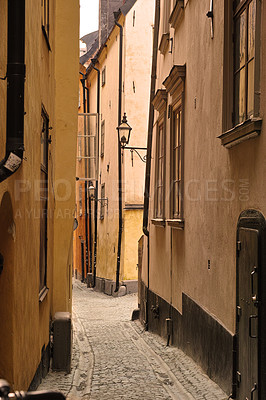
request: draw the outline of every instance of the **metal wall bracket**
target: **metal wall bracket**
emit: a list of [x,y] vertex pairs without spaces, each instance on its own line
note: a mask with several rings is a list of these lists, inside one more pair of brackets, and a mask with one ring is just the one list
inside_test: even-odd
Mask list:
[[214,26],[213,21],[214,17],[213,8],[213,0],[210,0],[210,9],[207,13],[206,16],[211,19],[211,37],[213,40],[214,36]]

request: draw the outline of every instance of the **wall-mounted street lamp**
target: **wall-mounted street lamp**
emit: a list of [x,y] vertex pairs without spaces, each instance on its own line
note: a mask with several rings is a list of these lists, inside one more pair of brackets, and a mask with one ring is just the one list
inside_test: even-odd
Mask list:
[[128,123],[127,120],[126,114],[125,112],[121,123],[117,128],[118,134],[121,149],[128,149],[131,151],[132,157],[132,165],[133,163],[133,152],[135,152],[141,160],[141,161],[146,162],[146,154],[143,158],[139,153],[138,150],[147,150],[147,148],[145,147],[136,147],[128,146],[130,135],[132,129]]
[[[123,118],[119,126],[116,128],[118,133],[118,191],[119,197],[118,201],[119,205],[119,227],[118,238],[117,259],[116,282],[115,292],[118,292],[119,288],[120,264],[121,249],[122,235],[123,226],[122,209],[122,150],[127,149],[131,150],[132,167],[133,165],[133,152],[136,152],[139,157],[141,161],[146,162],[146,155],[142,158],[138,151],[139,150],[143,150],[147,151],[147,148],[141,147],[136,147],[128,146],[130,135],[132,129],[127,121],[126,113],[124,113]],[[120,108],[119,117],[119,122],[121,119],[121,110]]]
[[107,214],[108,212],[108,198],[100,198],[96,199],[95,196],[95,188],[91,183],[88,189],[89,193],[89,195],[92,201],[97,201],[101,202],[102,205],[107,207]]
[[121,123],[117,129],[118,131],[120,144],[122,148],[126,148],[124,147],[129,143],[130,135],[132,129],[128,123],[127,120],[126,113],[124,113],[123,118]]

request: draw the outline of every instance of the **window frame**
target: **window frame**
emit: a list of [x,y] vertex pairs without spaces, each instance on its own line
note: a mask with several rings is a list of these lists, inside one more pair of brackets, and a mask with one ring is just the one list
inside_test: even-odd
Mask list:
[[106,83],[106,67],[105,65],[102,69],[102,86],[101,84],[102,88]]
[[[260,41],[261,33],[261,6],[260,1],[255,0],[256,13],[255,24],[255,45],[254,68],[254,98],[253,115],[248,118],[245,114],[245,120],[239,123],[235,123],[235,82],[234,78],[235,66],[235,44],[236,40],[235,25],[235,20],[242,10],[248,7],[252,0],[241,0],[238,6],[234,9],[234,1],[232,0],[229,2],[225,2],[224,47],[223,94],[223,119],[222,134],[218,136],[223,147],[230,148],[244,141],[258,136],[261,132],[262,120],[260,116],[260,69],[261,47]],[[248,30],[248,26],[246,26],[246,33]],[[246,80],[245,82],[245,90],[246,88]],[[247,92],[245,95],[247,99]]]
[[[166,171],[166,145],[165,118],[162,114],[157,122],[156,131],[156,152],[155,163],[156,161],[155,170],[155,185],[154,183],[155,191],[154,214],[154,218],[158,220],[165,220],[165,193],[166,179],[165,175]],[[159,184],[159,175],[160,161],[161,163],[161,167],[163,178],[160,186]],[[162,201],[162,205],[160,208],[160,214],[159,212],[159,190],[161,191]],[[162,140],[161,140],[160,133],[162,136]]]
[[171,11],[171,0],[166,0],[164,1],[163,12],[163,17],[161,23],[161,39],[159,45],[159,50],[161,54],[165,55],[169,46],[170,31],[169,20],[170,15]]
[[[171,150],[170,161],[170,194],[171,198],[170,209],[170,216],[171,220],[183,220],[183,189],[184,185],[183,178],[183,128],[183,115],[182,96],[182,92],[177,100],[171,107],[171,127],[170,144]],[[179,115],[179,130],[178,134],[180,141],[177,145],[175,142],[176,132],[176,124],[175,126],[176,117],[174,116],[178,113]],[[175,203],[175,184],[179,179],[178,189],[178,193],[181,192],[181,196],[177,195],[176,202],[179,212],[176,212],[174,205]],[[175,165],[175,154],[176,150],[178,153],[177,160],[178,166]],[[179,169],[179,165],[181,169],[181,174]]]
[[[165,226],[165,198],[166,176],[166,119],[167,99],[168,97],[165,89],[159,89],[156,93],[152,102],[154,107],[159,113],[156,125],[156,134],[155,163],[154,186],[155,190],[154,197],[154,204],[152,224]],[[157,185],[158,181],[158,174],[159,160],[158,156],[160,148],[159,147],[159,136],[160,128],[162,128],[162,132],[163,138],[162,142],[163,144],[163,178],[162,192],[163,200],[162,211],[162,215],[158,215],[158,189]]]
[[78,134],[78,145],[77,158],[78,162],[81,162],[82,160],[82,135],[80,131]]
[[[49,168],[48,169],[49,159],[48,155],[49,131],[49,117],[43,106],[42,109],[41,116],[42,120],[41,141],[40,180],[40,238],[39,261],[39,301],[42,302],[48,293],[47,282],[48,241],[48,212],[49,190],[49,178],[48,174]],[[43,190],[45,190],[46,196],[44,197],[42,196]],[[42,188],[42,183],[44,185]]]
[[84,184],[80,183],[79,188],[79,216],[81,217],[83,214],[82,204],[83,200],[82,202],[83,198],[83,185]]
[[[163,84],[166,88],[167,93],[169,93],[171,99],[170,114],[170,179],[169,183],[170,193],[170,212],[169,217],[167,220],[167,225],[177,229],[184,229],[184,152],[185,140],[184,136],[185,108],[185,90],[186,68],[186,64],[182,65],[174,65],[171,70],[168,76],[164,81]],[[180,185],[181,195],[179,201],[180,212],[177,216],[174,212],[174,202],[173,179],[174,173],[173,169],[174,165],[173,156],[173,146],[174,142],[173,137],[175,132],[174,125],[174,115],[176,110],[181,110],[181,128],[180,132],[181,146],[180,154],[181,162],[181,180]]]
[[41,0],[41,8],[42,12],[41,25],[43,34],[49,50],[50,52],[51,50],[50,44],[49,40],[50,24],[50,1],[48,0]]
[[[251,115],[253,116],[255,112],[254,105],[254,98],[253,101],[253,114],[249,115],[248,106],[248,99],[250,82],[249,81],[248,72],[250,63],[254,60],[254,68],[255,66],[255,45],[254,48],[254,55],[249,60],[249,44],[248,40],[249,26],[249,8],[252,2],[254,2],[256,11],[256,0],[245,0],[238,5],[233,11],[234,41],[234,51],[233,80],[234,84],[233,107],[233,125],[235,126],[250,119]],[[237,19],[241,19],[241,15],[244,15],[245,12],[245,30],[244,34],[245,50],[245,57],[243,65],[240,64],[236,70],[235,60],[236,52],[236,30],[235,28]],[[244,82],[245,94],[244,120],[243,121],[236,120],[237,116],[235,111],[236,107],[236,103],[240,104],[240,98],[237,102],[235,88],[236,90],[236,78],[237,74],[241,73],[241,70],[244,70],[245,76]],[[252,92],[254,97],[255,83],[254,81],[254,86]],[[255,69],[254,71],[254,80],[255,78]],[[255,37],[255,31],[254,34]]]
[[104,153],[105,137],[105,121],[104,119],[101,123],[101,151],[100,155],[102,159],[104,157]]
[[100,207],[100,220],[103,220],[105,215],[105,199],[104,201],[105,197],[105,183],[102,183],[101,186],[101,197],[100,204],[101,202]]

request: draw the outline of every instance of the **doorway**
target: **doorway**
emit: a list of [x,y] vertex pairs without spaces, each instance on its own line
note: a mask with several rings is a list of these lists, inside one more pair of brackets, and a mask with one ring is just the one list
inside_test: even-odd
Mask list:
[[265,336],[265,298],[266,287],[265,262],[265,219],[261,213],[255,210],[247,210],[241,214],[238,222],[237,235],[237,273],[236,280],[237,284],[236,291],[236,341],[237,339],[235,380],[236,384],[236,398],[239,400],[262,400],[266,398],[265,384],[266,378],[265,371],[265,344],[266,340]]

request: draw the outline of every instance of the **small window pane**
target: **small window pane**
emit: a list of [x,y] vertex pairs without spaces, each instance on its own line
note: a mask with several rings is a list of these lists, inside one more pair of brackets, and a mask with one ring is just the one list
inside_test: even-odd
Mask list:
[[161,125],[159,132],[159,155],[160,157],[163,156],[164,150],[163,135],[163,128]]
[[172,0],[165,0],[164,5],[164,12],[163,29],[163,33],[168,33],[169,31],[169,25],[170,9],[170,1]]
[[163,184],[164,175],[163,166],[163,159],[160,159],[159,162],[159,185],[162,186]]
[[181,128],[181,123],[182,115],[180,107],[174,113],[174,120],[173,143],[173,147],[172,151],[173,163],[172,184],[173,188],[172,199],[172,218],[176,218],[180,217],[181,211],[181,206],[179,192],[179,188],[181,184],[182,178],[182,170],[181,166],[182,160],[182,148],[181,137],[182,139],[181,133],[182,129]]
[[49,121],[45,114],[43,112],[42,117],[42,122],[41,141],[41,162],[42,166],[46,169],[47,168],[48,160],[48,139],[49,125]]
[[79,189],[79,215],[82,216],[82,190],[83,192],[82,188],[82,184],[80,184]]
[[47,177],[46,173],[41,171],[40,188],[40,255],[39,264],[40,282],[39,291],[41,291],[46,285],[47,258],[47,212],[48,186]]
[[245,68],[242,68],[235,76],[235,123],[237,124],[243,122],[245,119]]
[[178,150],[178,180],[179,180],[183,179],[181,177],[182,173],[181,162],[181,147],[179,147]]
[[249,62],[248,67],[248,101],[247,99],[248,105],[248,110],[247,108],[248,117],[251,117],[249,116],[254,115],[254,58],[253,60]]
[[104,148],[105,132],[105,121],[103,121],[101,125],[101,157],[105,156],[104,155]]
[[249,7],[248,22],[248,58],[249,60],[255,56],[255,25],[256,11],[256,7],[255,0],[254,0],[250,3]]
[[155,211],[155,216],[158,218],[163,218],[164,208],[164,136],[163,123],[160,127],[159,125],[157,140],[157,165],[156,188]]
[[181,136],[182,138],[181,134],[182,124],[182,112],[180,109],[179,116],[179,146],[183,145],[182,144],[181,141]]
[[245,35],[246,29],[246,11],[245,11],[236,19],[235,26],[235,61],[234,59],[235,65],[235,71],[240,70],[238,69],[242,67],[245,65],[246,51],[246,33]]
[[174,213],[173,217],[177,216],[178,214],[178,200],[177,202],[178,196],[178,182],[176,182],[174,183],[173,192],[173,207]]
[[105,184],[102,184],[101,187],[101,197],[102,201],[101,199],[100,215],[100,219],[104,219],[104,213],[105,201],[102,199],[105,199]]

